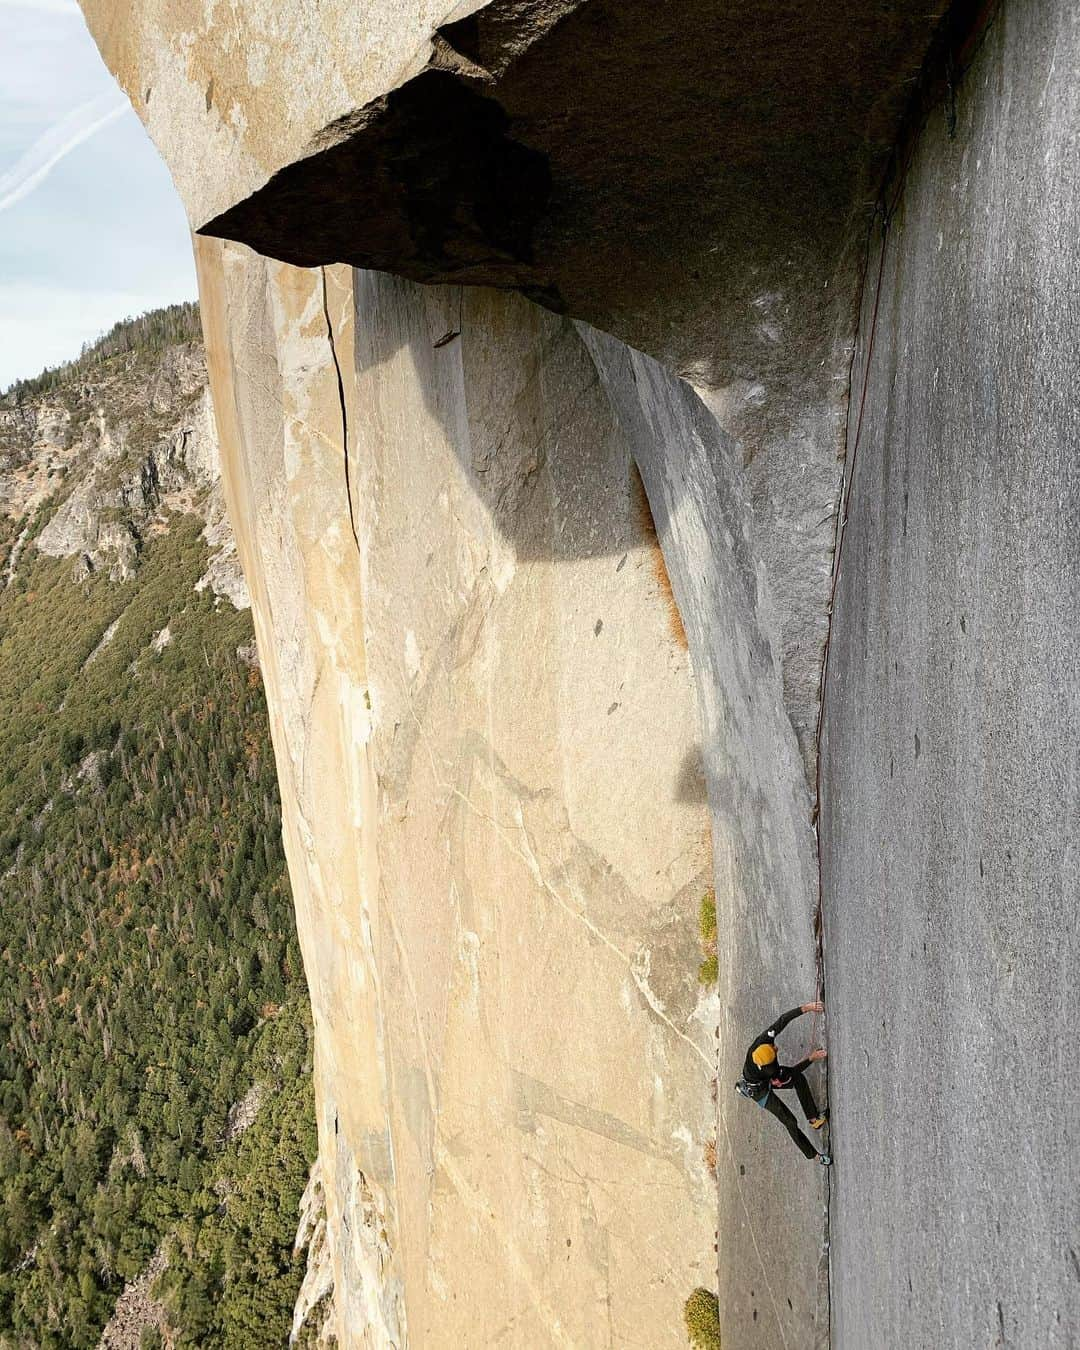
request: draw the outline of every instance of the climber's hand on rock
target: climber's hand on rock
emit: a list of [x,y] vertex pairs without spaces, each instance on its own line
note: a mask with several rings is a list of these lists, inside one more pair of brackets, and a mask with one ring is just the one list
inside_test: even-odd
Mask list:
[[804,1013],[824,1013],[824,1005],[821,1001],[803,1003],[801,1010]]
[[827,1051],[824,1049],[815,1049],[808,1057],[810,1061],[820,1061],[827,1058]]

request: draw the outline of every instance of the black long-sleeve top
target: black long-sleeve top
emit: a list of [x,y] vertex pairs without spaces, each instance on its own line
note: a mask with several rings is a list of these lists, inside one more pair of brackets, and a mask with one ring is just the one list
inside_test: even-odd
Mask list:
[[788,1084],[793,1073],[804,1071],[811,1062],[808,1058],[793,1066],[783,1066],[778,1059],[770,1065],[761,1067],[754,1063],[752,1054],[761,1045],[774,1043],[777,1036],[794,1020],[804,1013],[800,1006],[784,1013],[753,1042],[748,1049],[743,1068],[743,1078],[753,1089],[757,1089],[757,1096],[763,1097],[771,1086],[783,1087]]

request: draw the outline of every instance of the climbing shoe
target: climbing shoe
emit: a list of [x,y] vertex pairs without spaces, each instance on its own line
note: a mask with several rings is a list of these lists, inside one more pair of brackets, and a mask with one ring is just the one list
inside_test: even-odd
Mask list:
[[828,1110],[826,1110],[814,1118],[808,1120],[808,1125],[815,1130],[819,1130],[824,1126],[828,1119]]
[[833,1161],[831,1154],[825,1153],[818,1154],[817,1161],[823,1166],[831,1168]]

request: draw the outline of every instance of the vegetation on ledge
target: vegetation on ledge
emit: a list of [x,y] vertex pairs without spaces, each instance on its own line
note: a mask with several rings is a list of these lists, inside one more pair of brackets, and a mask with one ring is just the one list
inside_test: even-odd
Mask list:
[[691,1346],[696,1350],[721,1350],[721,1337],[717,1295],[703,1288],[699,1288],[694,1290],[687,1300],[684,1309],[684,1318]]
[[717,945],[718,931],[715,895],[710,889],[701,899],[699,913],[699,938],[704,958],[699,966],[698,979],[703,986],[714,986],[718,978],[718,958]]

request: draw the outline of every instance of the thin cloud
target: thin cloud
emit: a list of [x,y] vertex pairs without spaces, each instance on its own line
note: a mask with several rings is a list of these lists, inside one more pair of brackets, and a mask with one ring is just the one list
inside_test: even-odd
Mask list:
[[81,12],[74,0],[0,0],[0,12],[9,9],[27,9],[42,13],[55,14],[70,17],[81,16]]
[[37,139],[6,173],[0,174],[0,212],[5,211],[22,200],[37,188],[57,164],[81,144],[129,110],[130,104],[121,94],[111,91],[79,105]]

